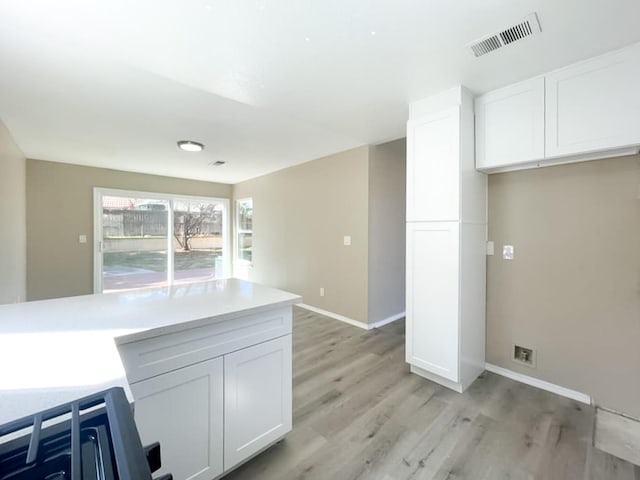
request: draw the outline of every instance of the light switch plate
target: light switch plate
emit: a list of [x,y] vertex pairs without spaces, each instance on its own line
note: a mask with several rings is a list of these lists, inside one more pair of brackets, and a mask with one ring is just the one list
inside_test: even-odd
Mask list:
[[504,245],[503,248],[503,259],[508,260],[513,260],[514,258],[514,249],[513,245]]
[[346,246],[350,246],[351,244],[351,236],[349,235],[345,235],[343,241],[344,245]]
[[83,235],[79,235],[79,243],[84,244],[82,243],[87,243],[87,235],[81,234]]
[[488,241],[487,244],[487,249],[486,254],[491,256],[494,255],[494,242],[492,241]]

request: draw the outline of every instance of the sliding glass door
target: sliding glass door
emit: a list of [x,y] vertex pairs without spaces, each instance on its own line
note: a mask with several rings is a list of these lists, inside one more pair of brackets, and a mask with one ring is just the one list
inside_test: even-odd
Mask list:
[[174,281],[189,282],[224,276],[223,235],[223,219],[225,211],[223,205],[215,201],[175,200],[173,204],[174,240],[173,244],[174,256]]
[[229,269],[228,226],[229,201],[225,199],[207,198],[144,193],[95,188],[94,195],[95,270],[94,281],[94,290],[99,293],[151,286],[161,286],[227,277]]

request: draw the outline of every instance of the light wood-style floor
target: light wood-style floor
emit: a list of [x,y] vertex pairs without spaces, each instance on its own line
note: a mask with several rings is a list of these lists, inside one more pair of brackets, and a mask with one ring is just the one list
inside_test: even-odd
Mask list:
[[226,477],[230,480],[283,480],[287,479],[350,480],[468,479],[479,480],[519,479],[580,480],[640,480],[640,468],[591,447],[595,409],[583,404],[486,372],[462,396],[410,373],[404,358],[404,321],[399,321],[376,330],[366,331],[296,307],[294,317],[294,429],[285,439]]

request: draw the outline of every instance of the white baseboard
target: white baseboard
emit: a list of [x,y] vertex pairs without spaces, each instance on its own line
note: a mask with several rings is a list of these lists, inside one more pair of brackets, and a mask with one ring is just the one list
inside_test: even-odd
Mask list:
[[300,302],[297,306],[316,313],[332,318],[357,327],[367,330],[378,328],[405,317],[405,313],[403,312],[371,324],[363,322],[332,312],[308,305]]
[[369,324],[369,329],[379,328],[383,326],[394,322],[403,318],[405,318],[406,314],[405,312],[401,312],[401,313],[396,314],[376,322]]
[[492,372],[505,377],[563,396],[586,404],[591,405],[591,398],[589,395],[554,384],[516,372],[488,363],[486,363],[485,367],[487,371]]
[[363,329],[367,330],[369,329],[368,324],[342,315],[325,310],[303,303],[299,303],[297,306],[316,313],[338,320]]

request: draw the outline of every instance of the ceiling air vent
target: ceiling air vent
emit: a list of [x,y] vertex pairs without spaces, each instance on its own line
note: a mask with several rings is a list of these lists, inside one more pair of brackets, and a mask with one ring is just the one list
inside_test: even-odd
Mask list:
[[468,45],[474,56],[479,57],[517,41],[521,39],[541,32],[540,24],[536,13],[532,13],[517,24],[509,27],[496,34],[487,36]]

